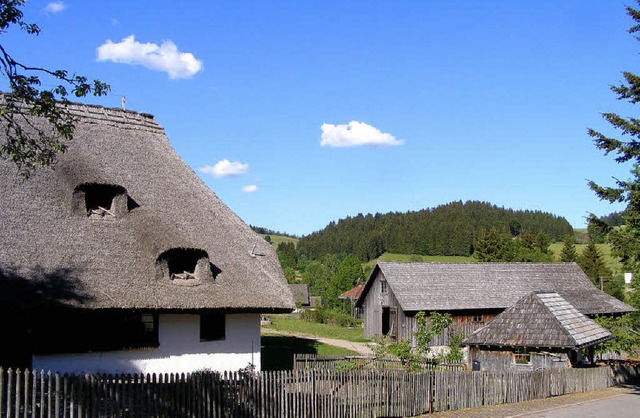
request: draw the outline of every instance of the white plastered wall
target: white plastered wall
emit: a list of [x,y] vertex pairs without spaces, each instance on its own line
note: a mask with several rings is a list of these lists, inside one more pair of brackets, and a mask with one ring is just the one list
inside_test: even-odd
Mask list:
[[258,372],[260,368],[260,335],[259,314],[226,314],[226,335],[224,340],[200,342],[199,333],[199,314],[160,314],[159,319],[159,347],[155,348],[118,351],[47,355],[34,355],[32,365],[33,370],[50,370],[56,372],[81,373],[187,373],[201,370],[234,371],[246,367],[250,364],[254,364]]

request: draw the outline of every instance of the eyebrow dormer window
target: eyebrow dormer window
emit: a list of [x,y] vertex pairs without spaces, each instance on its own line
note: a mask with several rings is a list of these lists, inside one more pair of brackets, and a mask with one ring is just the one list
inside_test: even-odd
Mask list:
[[85,183],[76,187],[74,191],[74,207],[77,212],[86,214],[89,218],[94,219],[114,218],[125,215],[129,211],[138,206],[127,194],[127,190],[123,187],[118,185],[93,183]]
[[208,255],[205,250],[189,248],[173,248],[162,253],[157,260],[158,274],[159,278],[167,280],[177,285],[188,286],[196,286],[207,280],[213,280],[213,273],[211,264]]

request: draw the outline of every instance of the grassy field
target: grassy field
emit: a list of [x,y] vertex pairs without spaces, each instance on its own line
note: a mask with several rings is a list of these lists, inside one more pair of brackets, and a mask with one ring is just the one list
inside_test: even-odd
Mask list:
[[[350,350],[321,343],[309,338],[279,335],[262,335],[261,357],[262,370],[291,370],[293,366],[293,354],[314,354],[332,356],[358,355],[358,353]],[[365,342],[362,328],[356,329],[351,329],[328,325],[308,322],[298,319],[274,315],[270,317],[273,324],[263,326],[263,327],[296,334],[345,340],[357,342]]]
[[[293,242],[296,246],[299,239],[290,237],[278,235],[270,235],[271,239],[271,242],[274,247],[277,248],[278,244],[282,242]],[[260,234],[263,238],[267,235],[264,234]]]
[[320,337],[338,339],[356,342],[364,342],[368,341],[363,334],[363,328],[347,328],[324,324],[309,322],[294,318],[280,317],[276,315],[271,317],[272,325],[264,325],[263,327],[291,333]]
[[311,339],[288,336],[272,335],[265,335],[261,337],[262,344],[261,347],[261,369],[266,371],[271,370],[293,370],[293,355],[297,353],[300,354],[315,354],[329,356],[336,356],[359,355],[356,352],[349,350],[321,343]]
[[363,264],[364,268],[372,269],[378,261],[387,261],[410,262],[471,262],[475,261],[473,257],[457,256],[432,256],[404,254],[384,253],[377,259],[375,259]]
[[585,228],[581,229],[574,229],[574,236],[576,240],[576,242],[582,244],[587,244],[589,241],[588,232],[589,231]]
[[[611,256],[611,248],[610,244],[595,244],[601,254],[603,255],[606,265],[615,272],[615,271],[619,270],[622,266],[618,259]],[[549,248],[555,254],[556,260],[558,260],[564,244],[560,242],[551,244]],[[576,244],[576,253],[581,254],[587,245],[587,244]]]

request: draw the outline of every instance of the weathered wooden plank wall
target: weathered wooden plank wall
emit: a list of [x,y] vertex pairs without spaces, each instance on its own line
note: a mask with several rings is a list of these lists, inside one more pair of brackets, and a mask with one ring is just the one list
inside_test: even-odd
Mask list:
[[212,373],[141,375],[63,375],[25,370],[0,370],[0,418],[131,417],[335,417],[410,416],[431,412],[522,401],[604,388],[614,385],[614,377],[611,367],[585,369],[549,370],[526,372],[425,371],[412,373],[399,370],[333,370],[323,369],[265,372],[255,375],[232,373],[218,374]]

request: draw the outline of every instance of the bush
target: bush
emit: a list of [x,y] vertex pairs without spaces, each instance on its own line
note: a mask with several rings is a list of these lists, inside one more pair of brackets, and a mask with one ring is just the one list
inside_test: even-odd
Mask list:
[[305,321],[325,324],[343,327],[362,327],[362,320],[353,317],[338,310],[332,309],[320,308],[320,309],[305,311],[300,314],[300,318]]
[[321,314],[319,310],[304,310],[304,311],[300,313],[300,319],[301,319],[308,322],[323,323],[323,319]]

